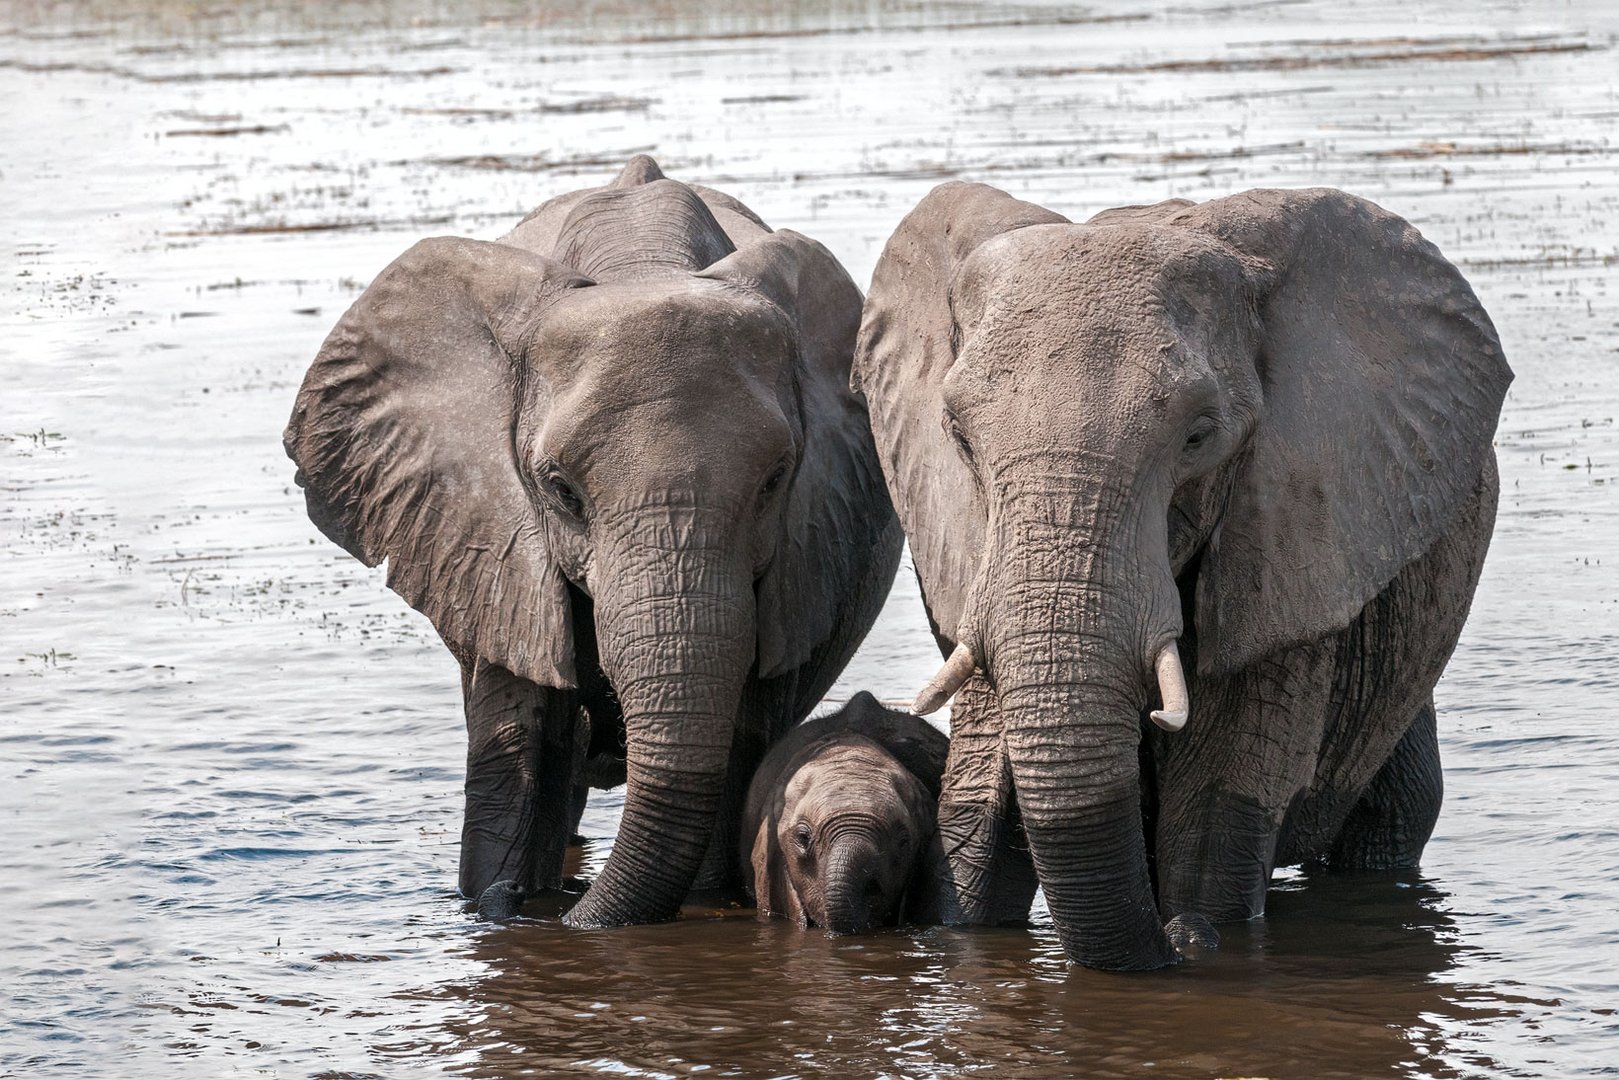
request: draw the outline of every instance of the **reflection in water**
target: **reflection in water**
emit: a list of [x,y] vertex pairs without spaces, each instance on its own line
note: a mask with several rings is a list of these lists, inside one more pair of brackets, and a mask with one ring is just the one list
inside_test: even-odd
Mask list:
[[933,1075],[998,1065],[1093,1076],[1212,1075],[1462,1076],[1493,1064],[1464,1056],[1465,1029],[1512,1014],[1524,1002],[1446,981],[1461,946],[1443,894],[1415,874],[1350,878],[1321,874],[1300,877],[1272,891],[1269,918],[1224,930],[1222,948],[1163,975],[1112,975],[1071,968],[1049,931],[922,929],[838,938],[754,918],[690,919],[672,925],[570,934],[549,917],[489,928],[474,936],[471,956],[483,973],[433,992],[456,1002],[443,1033],[423,1033],[419,1045],[390,1047],[402,1055],[467,1052],[460,1070],[475,1076],[506,1076],[519,1067],[546,1070],[584,1066],[634,1075],[683,1074],[698,1064],[750,1076],[760,1072]]

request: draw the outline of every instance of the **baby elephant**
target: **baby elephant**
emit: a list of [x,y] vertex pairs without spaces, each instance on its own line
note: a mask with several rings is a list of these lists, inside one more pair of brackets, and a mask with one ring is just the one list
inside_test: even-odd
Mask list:
[[750,786],[742,826],[742,867],[761,915],[780,914],[794,919],[801,928],[814,924],[834,933],[854,933],[903,920],[907,892],[923,864],[933,837],[939,787],[948,749],[948,738],[919,717],[886,709],[863,691],[836,713],[804,722],[779,741],[762,762]]

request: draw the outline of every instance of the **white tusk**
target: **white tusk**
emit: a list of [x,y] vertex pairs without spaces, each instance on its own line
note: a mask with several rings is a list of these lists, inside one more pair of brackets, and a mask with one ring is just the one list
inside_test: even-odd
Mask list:
[[911,707],[911,712],[921,717],[937,710],[947,702],[973,674],[976,664],[972,650],[965,644],[958,644],[939,671],[917,696]]
[[1186,723],[1189,715],[1189,696],[1176,642],[1171,641],[1161,650],[1156,660],[1156,672],[1163,708],[1151,712],[1150,716],[1154,723],[1164,730],[1174,732],[1181,730]]

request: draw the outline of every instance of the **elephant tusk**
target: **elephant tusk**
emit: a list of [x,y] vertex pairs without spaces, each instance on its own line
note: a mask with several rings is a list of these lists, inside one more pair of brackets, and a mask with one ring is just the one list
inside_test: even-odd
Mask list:
[[1151,712],[1150,716],[1154,723],[1164,730],[1174,732],[1181,730],[1186,723],[1189,715],[1189,696],[1176,641],[1170,641],[1158,654],[1155,665],[1163,708]]
[[973,652],[966,644],[958,644],[939,671],[917,696],[911,707],[913,715],[924,716],[936,711],[948,701],[973,674],[976,664]]

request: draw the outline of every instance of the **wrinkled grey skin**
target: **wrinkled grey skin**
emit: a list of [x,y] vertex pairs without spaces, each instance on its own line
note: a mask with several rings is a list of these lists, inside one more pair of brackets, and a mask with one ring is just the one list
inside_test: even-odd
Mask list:
[[[896,568],[901,536],[880,478],[863,403],[847,386],[861,295],[822,246],[792,231],[772,232],[734,198],[666,179],[645,156],[632,159],[612,185],[553,198],[496,244],[449,237],[422,241],[381,273],[332,331],[306,378],[285,436],[315,523],[368,566],[388,559],[389,585],[429,618],[461,664],[469,744],[460,888],[470,898],[502,880],[520,895],[560,884],[562,853],[579,811],[582,783],[627,783],[621,831],[604,871],[566,918],[575,927],[616,925],[670,918],[692,885],[738,885],[731,860],[746,781],[771,740],[820,699],[877,615]],[[709,880],[696,882],[712,837]]]
[[815,925],[834,933],[856,933],[905,920],[907,896],[934,843],[935,808],[949,740],[919,717],[886,709],[863,691],[836,713],[805,722],[777,743],[761,764],[750,787],[741,828],[741,866],[761,915],[781,914],[803,927]]
[[[1348,868],[1414,864],[1436,819],[1441,793],[1431,693],[1462,628],[1492,528],[1497,482],[1491,441],[1511,374],[1490,321],[1461,275],[1404,220],[1336,190],[1254,191],[1197,205],[1182,200],[1105,212],[1082,225],[983,185],[939,186],[902,223],[876,266],[854,365],[941,648],[967,645],[978,670],[957,695],[938,825],[951,861],[935,902],[948,922],[991,922],[1025,913],[1035,882],[1019,830],[1069,956],[1095,968],[1146,970],[1179,958],[1164,920],[1186,915],[1177,928],[1259,916],[1273,867],[1320,858]],[[1190,723],[1175,735],[1142,724],[1159,699],[1153,659],[1177,639],[1190,690]]]

